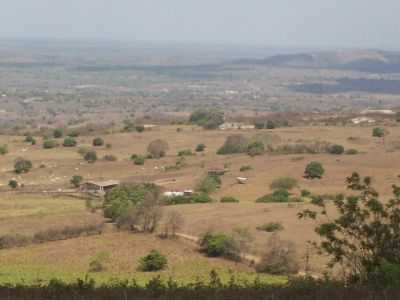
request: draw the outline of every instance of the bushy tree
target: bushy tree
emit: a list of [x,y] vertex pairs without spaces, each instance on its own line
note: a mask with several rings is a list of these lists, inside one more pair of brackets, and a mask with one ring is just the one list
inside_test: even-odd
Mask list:
[[28,144],[34,145],[36,144],[36,140],[32,135],[28,134],[28,136],[27,134],[24,140],[25,143],[30,143]]
[[238,203],[240,202],[239,199],[236,198],[231,196],[224,196],[226,197],[222,197],[220,201],[222,203]]
[[70,183],[75,187],[78,188],[82,182],[83,181],[83,177],[79,175],[75,175],[70,179]]
[[61,129],[55,129],[53,132],[53,136],[55,139],[60,138],[63,136],[63,130]]
[[236,134],[228,136],[224,144],[217,152],[217,154],[221,155],[232,154],[244,153],[247,151],[248,147],[248,139],[244,136],[240,134]]
[[198,144],[196,147],[195,151],[198,152],[203,152],[204,151],[206,147],[205,144]]
[[58,142],[55,140],[45,140],[43,143],[43,148],[46,149],[51,149],[55,148],[59,146]]
[[221,184],[221,179],[217,176],[210,176],[208,175],[199,181],[196,187],[196,189],[197,191],[205,194],[209,194],[214,192],[218,189]]
[[375,137],[376,137],[380,138],[385,136],[385,129],[380,127],[375,127],[377,128],[373,128],[372,136]]
[[96,151],[90,150],[89,151],[85,153],[84,157],[85,158],[83,159],[89,163],[95,163],[97,160],[97,155]]
[[331,146],[328,149],[328,151],[330,154],[339,155],[343,154],[345,150],[343,146],[341,145],[336,144]]
[[16,180],[12,179],[13,180],[10,180],[8,185],[9,185],[10,188],[15,189],[18,187],[18,182]]
[[33,166],[31,161],[21,158],[19,158],[15,161],[14,168],[15,173],[19,174],[23,173],[27,173],[31,170]]
[[295,178],[289,177],[281,177],[276,179],[271,183],[270,188],[273,190],[277,190],[281,189],[286,190],[291,190],[298,186],[298,182]]
[[201,126],[205,129],[217,129],[224,121],[224,114],[222,111],[214,109],[207,110],[205,109],[198,109],[192,113],[189,119],[189,122],[196,125]]
[[96,147],[100,147],[104,145],[104,141],[101,137],[97,137],[93,139],[92,144],[92,145]]
[[140,133],[144,132],[145,128],[143,125],[136,125],[135,128],[136,131]]
[[66,137],[63,142],[63,146],[66,147],[74,147],[77,145],[77,141],[74,138],[70,137]]
[[8,146],[6,145],[0,145],[0,155],[4,155],[8,153]]
[[133,159],[135,165],[144,165],[145,161],[145,157],[143,156],[139,156],[141,155],[137,156]]
[[149,195],[154,194],[156,198],[158,197],[160,192],[158,187],[155,185],[146,183],[144,184],[122,185],[117,187],[106,193],[104,202],[103,207],[105,217],[110,218],[115,221],[119,217],[129,210],[130,208],[135,207],[143,201]]
[[259,141],[255,141],[248,144],[247,149],[247,151],[248,155],[253,156],[251,157],[264,154],[265,150],[265,147],[263,142]]
[[162,270],[166,268],[168,263],[166,256],[162,255],[159,251],[155,250],[152,250],[149,254],[139,260],[139,269],[140,271],[149,272],[153,272]]
[[299,214],[299,218],[311,218],[319,221],[316,230],[317,234],[321,236],[322,242],[317,246],[331,257],[330,267],[337,264],[345,267],[352,280],[364,282],[385,280],[386,276],[385,271],[392,267],[400,268],[400,186],[393,185],[393,198],[388,201],[383,201],[372,185],[372,179],[368,177],[362,178],[358,173],[353,173],[347,180],[347,188],[352,191],[352,195],[345,198],[340,196],[332,202],[338,214],[333,217],[329,216],[326,200],[320,197],[315,197],[312,202],[319,209],[315,211],[306,210]]
[[159,158],[164,157],[169,149],[169,147],[168,143],[163,140],[159,139],[153,141],[148,145],[147,150],[147,151],[151,156],[153,158]]
[[314,162],[310,162],[306,167],[305,172],[305,177],[309,179],[320,179],[324,175],[325,171],[321,163],[320,162],[312,161]]

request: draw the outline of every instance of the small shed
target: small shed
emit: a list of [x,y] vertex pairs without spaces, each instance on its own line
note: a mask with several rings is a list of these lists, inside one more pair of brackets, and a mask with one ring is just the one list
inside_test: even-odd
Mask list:
[[120,185],[120,182],[116,180],[110,180],[106,181],[98,182],[94,181],[90,181],[86,182],[81,185],[81,190],[91,193],[96,193],[103,194],[112,189]]

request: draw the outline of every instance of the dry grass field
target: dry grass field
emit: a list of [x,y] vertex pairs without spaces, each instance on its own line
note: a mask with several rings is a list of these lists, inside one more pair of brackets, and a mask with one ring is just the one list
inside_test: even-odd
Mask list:
[[[216,199],[226,196],[235,196],[242,201],[238,204],[224,204],[218,203],[167,207],[166,210],[177,210],[184,216],[185,225],[182,231],[187,234],[198,236],[210,229],[226,232],[238,227],[248,228],[255,238],[252,250],[255,254],[261,253],[270,234],[256,230],[257,226],[270,222],[281,222],[285,229],[279,233],[281,238],[295,242],[300,260],[304,257],[307,241],[315,238],[313,223],[298,220],[297,213],[308,206],[305,204],[260,204],[253,202],[259,197],[269,193],[271,182],[278,177],[289,176],[298,180],[299,186],[293,193],[299,194],[301,189],[307,189],[318,194],[332,194],[345,192],[345,178],[355,171],[365,176],[372,175],[376,187],[384,198],[390,197],[392,184],[399,183],[400,165],[400,127],[386,128],[390,132],[385,141],[372,137],[372,127],[292,127],[273,130],[252,130],[239,132],[250,138],[256,135],[267,144],[274,146],[307,140],[322,141],[343,145],[346,149],[353,148],[360,152],[356,155],[304,154],[289,155],[267,154],[252,158],[245,154],[220,156],[215,153],[228,136],[238,131],[205,131],[197,127],[180,126],[181,130],[177,131],[178,126],[165,126],[141,133],[116,133],[102,136],[106,143],[113,144],[110,149],[102,147],[96,149],[100,160],[93,164],[86,163],[77,152],[78,148],[61,148],[46,150],[41,148],[41,139],[35,147],[25,144],[22,137],[0,136],[0,144],[9,144],[9,154],[0,157],[0,182],[3,191],[0,196],[0,233],[23,233],[30,234],[50,227],[89,223],[101,220],[101,215],[86,212],[84,200],[60,197],[52,198],[46,194],[31,196],[28,191],[52,191],[72,189],[69,181],[73,174],[79,174],[86,180],[101,180],[116,179],[125,182],[136,182],[149,181],[157,183],[167,189],[181,189],[194,188],[199,179],[206,174],[208,168],[227,165],[231,171],[223,176],[221,188],[212,196]],[[166,241],[150,236],[111,232],[103,235],[0,251],[0,280],[7,281],[21,273],[39,277],[48,277],[52,274],[84,274],[87,270],[90,259],[100,251],[110,252],[112,261],[108,267],[107,276],[121,275],[129,277],[139,273],[134,269],[138,258],[154,248],[160,248],[171,261],[171,267],[162,273],[166,276],[173,275],[178,278],[193,279],[199,274],[204,275],[214,267],[228,274],[228,268],[246,273],[251,270],[244,265],[218,259],[209,259],[199,254],[195,246],[183,241]],[[147,145],[158,137],[167,141],[170,148],[166,157],[159,160],[146,160],[144,166],[136,166],[128,158],[133,154],[145,154]],[[186,158],[186,166],[176,171],[165,171],[164,167],[176,164],[178,150],[193,149],[201,142],[207,146],[205,153]],[[311,161],[320,161],[327,172],[321,180],[308,180],[303,177],[305,166]],[[18,175],[13,172],[13,163],[18,156],[32,160],[34,167],[28,174]],[[26,186],[15,192],[9,191],[8,181],[13,178]],[[78,146],[90,146],[94,136],[77,137]],[[119,159],[115,162],[108,162],[101,159],[105,154],[113,154]],[[238,176],[248,177],[248,184],[240,185],[235,181]],[[315,270],[321,270],[320,264],[323,259],[317,257],[313,260]],[[240,166],[250,165],[252,170],[240,172]],[[138,274],[143,279],[148,275]]]

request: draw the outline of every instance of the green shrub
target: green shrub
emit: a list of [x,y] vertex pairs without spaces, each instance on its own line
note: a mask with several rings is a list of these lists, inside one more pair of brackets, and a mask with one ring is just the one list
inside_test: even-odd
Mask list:
[[343,146],[341,145],[336,144],[331,146],[330,146],[328,150],[330,154],[339,155],[343,154],[345,150]]
[[259,203],[286,203],[291,201],[290,197],[291,195],[287,190],[283,189],[279,189],[277,190],[276,190],[271,194],[266,195],[257,199],[256,202]]
[[96,137],[94,140],[93,138],[92,145],[96,147],[100,147],[104,145],[104,140],[100,137]]
[[240,202],[239,199],[238,199],[234,197],[226,196],[228,197],[222,197],[220,201],[222,203],[238,203]]
[[204,151],[206,147],[205,144],[198,144],[196,147],[195,151],[198,152],[203,152]]
[[86,153],[84,156],[84,160],[88,162],[89,163],[93,163],[97,161],[97,155],[96,151],[91,150],[87,152]]
[[214,257],[231,256],[232,253],[233,243],[232,237],[225,234],[219,233],[213,233],[207,232],[200,241],[200,246],[202,251],[208,255],[206,256]]
[[18,182],[16,180],[12,179],[13,180],[10,180],[8,184],[10,188],[15,189],[18,187]]
[[136,131],[140,133],[144,132],[145,128],[143,125],[136,125],[135,128]]
[[270,222],[257,227],[257,230],[261,231],[265,231],[271,233],[273,232],[282,231],[284,228],[282,224],[277,222]]
[[205,129],[217,129],[224,121],[224,113],[221,111],[214,109],[207,110],[205,109],[199,109],[194,111],[191,115],[189,119],[189,122],[196,125],[201,126]]
[[301,197],[308,197],[312,196],[312,193],[308,190],[304,189],[302,190],[301,191]]
[[55,148],[59,146],[58,142],[55,140],[45,140],[43,143],[43,148],[46,149],[50,149]]
[[6,145],[0,145],[0,155],[4,155],[8,153],[8,146]]
[[70,179],[70,183],[76,188],[78,188],[82,182],[83,181],[83,177],[79,175],[75,175]]
[[144,165],[145,161],[145,157],[143,156],[136,156],[133,160],[135,165]]
[[190,149],[187,149],[179,151],[177,155],[180,156],[190,156],[194,155],[192,151]]
[[89,264],[89,272],[101,272],[106,270],[106,264],[109,262],[110,258],[110,253],[108,252],[102,251],[104,252],[99,252],[96,256],[92,258]]
[[167,258],[158,251],[156,250],[152,250],[149,254],[139,260],[139,270],[146,272],[150,272],[159,271],[165,269],[167,266],[168,262]]
[[240,172],[242,172],[249,171],[253,169],[252,166],[248,165],[245,165],[240,167]]
[[282,177],[277,179],[276,179],[271,183],[270,188],[273,190],[281,190],[279,189],[286,190],[291,190],[298,186],[298,182],[296,179],[289,177]]
[[75,147],[77,145],[77,141],[73,138],[72,137],[68,137],[64,139],[63,144],[64,147]]
[[305,173],[305,177],[309,179],[320,179],[324,175],[325,171],[321,163],[314,161],[312,162],[311,162],[306,166]]
[[36,142],[35,138],[31,135],[27,135],[24,140],[25,143],[30,143],[28,144],[35,145],[36,143]]
[[19,174],[23,173],[27,173],[31,170],[33,166],[31,161],[22,158],[18,158],[15,163],[14,165],[14,169],[15,173]]
[[375,137],[376,137],[380,138],[385,136],[385,129],[380,127],[375,127],[377,128],[373,128],[372,136]]
[[346,150],[345,154],[348,155],[357,155],[359,153],[358,150],[354,149],[350,149]]
[[220,187],[221,183],[221,179],[217,176],[212,176],[208,175],[199,182],[196,187],[196,190],[202,193],[209,194],[214,192]]
[[265,150],[265,148],[264,144],[260,141],[255,141],[249,144],[248,143],[247,150],[247,154],[253,157],[254,156],[260,155],[264,154]]
[[61,129],[55,129],[53,132],[53,136],[55,139],[60,138],[63,136],[63,130]]

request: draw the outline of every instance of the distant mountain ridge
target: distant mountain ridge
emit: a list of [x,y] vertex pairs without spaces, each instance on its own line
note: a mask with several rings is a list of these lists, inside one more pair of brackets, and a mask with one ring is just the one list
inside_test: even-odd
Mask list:
[[400,73],[400,53],[369,50],[362,50],[358,51],[334,51],[306,53],[290,54],[277,55],[262,59],[243,59],[235,61],[234,64],[259,65],[282,67],[305,68],[319,68],[351,70],[376,73]]

